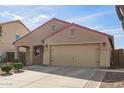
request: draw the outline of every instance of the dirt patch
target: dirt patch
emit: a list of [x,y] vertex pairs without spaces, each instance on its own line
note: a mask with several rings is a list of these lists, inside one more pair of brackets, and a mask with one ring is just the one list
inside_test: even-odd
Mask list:
[[100,86],[100,88],[124,88],[124,73],[120,72],[106,72],[105,76],[104,77]]

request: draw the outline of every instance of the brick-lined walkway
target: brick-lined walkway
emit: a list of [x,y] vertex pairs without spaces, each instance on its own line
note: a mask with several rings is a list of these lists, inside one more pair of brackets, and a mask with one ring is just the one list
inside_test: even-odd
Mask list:
[[96,72],[91,78],[85,85],[84,88],[99,88],[100,85],[103,78],[104,78],[105,72],[106,71],[96,71]]

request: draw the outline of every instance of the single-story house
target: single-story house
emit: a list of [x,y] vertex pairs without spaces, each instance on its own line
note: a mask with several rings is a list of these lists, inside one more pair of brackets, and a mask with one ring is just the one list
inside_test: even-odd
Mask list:
[[[30,32],[30,30],[19,20],[13,20],[15,21],[3,22],[5,23],[0,23],[0,61],[4,61],[7,57],[8,58],[7,52],[8,53],[9,51],[9,53],[14,55],[15,50],[15,46],[13,44],[14,41],[17,40],[26,34]],[[13,56],[8,56],[11,57]]]
[[114,48],[114,40],[113,36],[110,35],[105,33],[99,32],[95,30],[73,23],[71,23],[58,19],[54,18],[27,34],[18,40],[14,42],[14,44],[16,48],[16,58],[19,58],[19,51],[20,47],[25,47],[26,49],[26,64],[28,65],[39,64],[44,65],[63,66],[84,67],[109,67],[112,60],[111,59],[111,55],[112,51]]

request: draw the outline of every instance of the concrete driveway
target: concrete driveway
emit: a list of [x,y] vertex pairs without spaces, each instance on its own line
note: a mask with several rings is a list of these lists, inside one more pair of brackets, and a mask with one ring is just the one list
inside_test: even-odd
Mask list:
[[24,68],[24,72],[18,73],[14,73],[13,75],[7,76],[0,76],[0,87],[4,87],[5,88],[9,87],[18,88],[45,88],[43,87],[49,88],[53,87],[58,88],[58,87],[63,88],[95,88],[100,87],[101,82],[105,74],[105,71],[101,71],[100,69],[90,68],[80,68],[66,67],[62,67],[44,66],[29,66]]

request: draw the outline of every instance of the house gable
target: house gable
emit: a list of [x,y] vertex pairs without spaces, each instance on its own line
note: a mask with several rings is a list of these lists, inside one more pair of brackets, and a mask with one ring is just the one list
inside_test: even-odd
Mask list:
[[[55,33],[61,29],[69,25],[70,23],[60,20],[59,20],[55,18],[52,19],[46,23],[37,28],[31,32],[27,34],[20,39],[14,42],[14,44],[21,44],[22,46],[22,44],[26,46],[27,45],[35,45],[42,44],[42,41],[47,37],[54,33]],[[52,31],[52,27],[55,26],[55,31]]]
[[21,24],[24,24],[19,21],[13,21],[11,22],[4,23],[0,24],[2,25],[2,32],[3,30],[2,35],[2,39],[5,39],[3,40],[7,42],[11,41],[11,43],[16,40],[16,38],[15,40],[16,34],[20,35],[20,37],[21,37],[28,33],[29,32],[28,28]]
[[0,23],[0,25],[4,26],[5,25],[14,24],[17,23],[15,24],[20,24],[29,32],[31,31],[24,25],[26,24],[22,24],[24,23],[19,20],[13,20],[15,21],[3,22],[5,23]]

